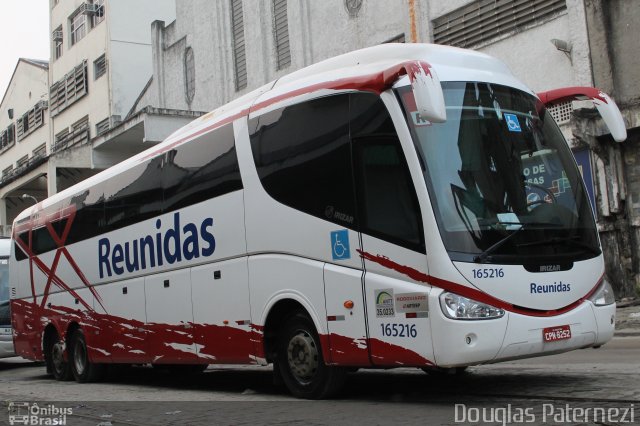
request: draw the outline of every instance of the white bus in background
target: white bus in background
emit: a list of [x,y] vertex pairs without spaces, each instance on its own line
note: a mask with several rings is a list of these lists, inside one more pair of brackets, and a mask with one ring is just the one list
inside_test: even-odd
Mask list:
[[12,301],[16,351],[25,358],[44,361],[57,380],[93,381],[109,363],[144,363],[198,369],[217,363],[272,364],[293,395],[306,398],[324,398],[338,391],[349,368],[454,368],[601,346],[613,336],[615,304],[605,273],[598,235],[585,188],[566,142],[544,105],[577,96],[592,99],[618,141],[627,136],[618,108],[608,96],[591,88],[562,89],[537,96],[513,76],[502,62],[480,53],[435,45],[381,45],[330,59],[285,76],[198,119],[154,147],[49,198],[20,214],[14,222],[11,279],[17,295]]
[[9,259],[11,244],[10,238],[0,238],[0,358],[6,358],[15,356],[13,341],[13,335],[11,326],[10,303],[9,278]]

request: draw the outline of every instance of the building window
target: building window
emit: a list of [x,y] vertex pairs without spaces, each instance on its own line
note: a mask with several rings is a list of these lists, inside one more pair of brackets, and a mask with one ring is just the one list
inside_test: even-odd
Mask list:
[[62,56],[63,50],[63,33],[62,26],[60,26],[52,33],[53,53],[53,59],[56,60]]
[[434,43],[443,44],[466,48],[478,47],[522,31],[550,20],[567,10],[566,0],[536,0],[524,1],[502,0],[478,0],[470,4],[433,20]]
[[233,42],[233,48],[235,75],[235,86],[236,90],[240,90],[246,88],[247,84],[247,75],[246,62],[245,45],[244,28],[242,4],[242,0],[231,0],[231,19]]
[[291,63],[291,59],[289,37],[287,11],[287,0],[273,0],[274,31],[276,54],[276,59],[277,71],[288,67]]
[[11,174],[12,174],[13,170],[13,165],[10,166],[6,168],[2,171],[2,177],[3,179],[7,177]]
[[28,161],[29,157],[28,154],[27,154],[17,160],[16,167],[18,169],[25,165]]
[[102,76],[106,73],[106,65],[107,67],[105,54],[104,54],[94,61],[94,80],[96,80]]
[[105,14],[105,6],[104,4],[105,0],[94,0],[93,3],[94,6],[94,10],[92,16],[92,27],[94,27],[104,20]]
[[68,73],[60,80],[52,84],[50,88],[49,103],[51,117],[54,117],[78,100],[88,93],[88,82],[87,63],[86,60]]
[[190,105],[194,98],[195,94],[195,61],[193,49],[189,47],[185,50],[184,59],[185,88],[186,101]]
[[88,117],[86,116],[67,128],[55,135],[55,140],[52,148],[52,152],[57,152],[65,149],[71,146],[81,143],[85,143],[89,141],[89,126]]
[[40,145],[35,149],[33,150],[32,155],[34,158],[38,158],[45,157],[46,155],[46,143],[44,143]]
[[12,123],[4,130],[0,132],[0,152],[5,150],[12,146],[15,142],[15,125]]
[[39,101],[35,106],[28,111],[21,117],[17,119],[17,138],[19,142],[36,130],[44,125],[44,119],[45,115],[44,112],[48,106],[46,101]]
[[107,118],[96,124],[96,136],[99,136],[109,131],[110,127],[110,120],[111,119]]
[[70,19],[70,35],[71,45],[74,45],[86,35],[86,15],[80,11],[74,15]]

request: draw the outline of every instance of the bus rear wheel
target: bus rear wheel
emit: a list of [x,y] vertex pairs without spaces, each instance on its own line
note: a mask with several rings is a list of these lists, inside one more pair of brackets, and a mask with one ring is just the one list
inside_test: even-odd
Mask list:
[[68,361],[65,358],[65,352],[66,346],[64,341],[60,339],[57,333],[52,339],[51,343],[47,344],[46,357],[47,371],[51,373],[56,380],[61,381],[66,381],[71,380],[72,376],[71,368]]
[[327,366],[324,362],[319,338],[311,319],[304,312],[296,312],[287,319],[281,328],[278,341],[278,360],[276,364],[279,369],[283,381],[289,390],[294,396],[307,399],[319,399],[331,397],[339,391],[344,383],[346,376],[345,368]]
[[82,329],[76,329],[73,333],[71,337],[70,359],[71,369],[73,376],[78,383],[94,382],[100,379],[104,371],[104,365],[100,364],[92,363],[89,359],[85,337]]

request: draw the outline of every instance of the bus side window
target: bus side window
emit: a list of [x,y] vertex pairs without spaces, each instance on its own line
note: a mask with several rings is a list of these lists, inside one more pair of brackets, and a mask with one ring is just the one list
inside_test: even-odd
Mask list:
[[425,252],[424,234],[418,202],[414,187],[400,143],[386,108],[379,98],[372,94],[352,94],[351,99],[351,126],[356,186],[361,232],[416,251]]
[[199,203],[243,188],[236,151],[232,123],[222,127],[177,147],[166,154],[167,158],[162,167],[162,182],[164,198],[163,207],[164,213]]
[[342,94],[315,99],[268,113],[251,120],[249,124],[251,131],[251,145],[256,166],[263,187],[270,196],[280,203],[322,219],[353,229],[357,229],[348,120],[349,95]]

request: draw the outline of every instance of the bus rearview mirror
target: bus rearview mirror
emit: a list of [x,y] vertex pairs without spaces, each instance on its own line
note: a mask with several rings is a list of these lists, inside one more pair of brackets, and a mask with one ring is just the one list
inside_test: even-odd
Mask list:
[[446,110],[443,92],[440,81],[432,67],[427,68],[420,66],[410,77],[413,94],[416,102],[417,110],[419,117],[424,120],[435,123],[442,123],[446,121]]

